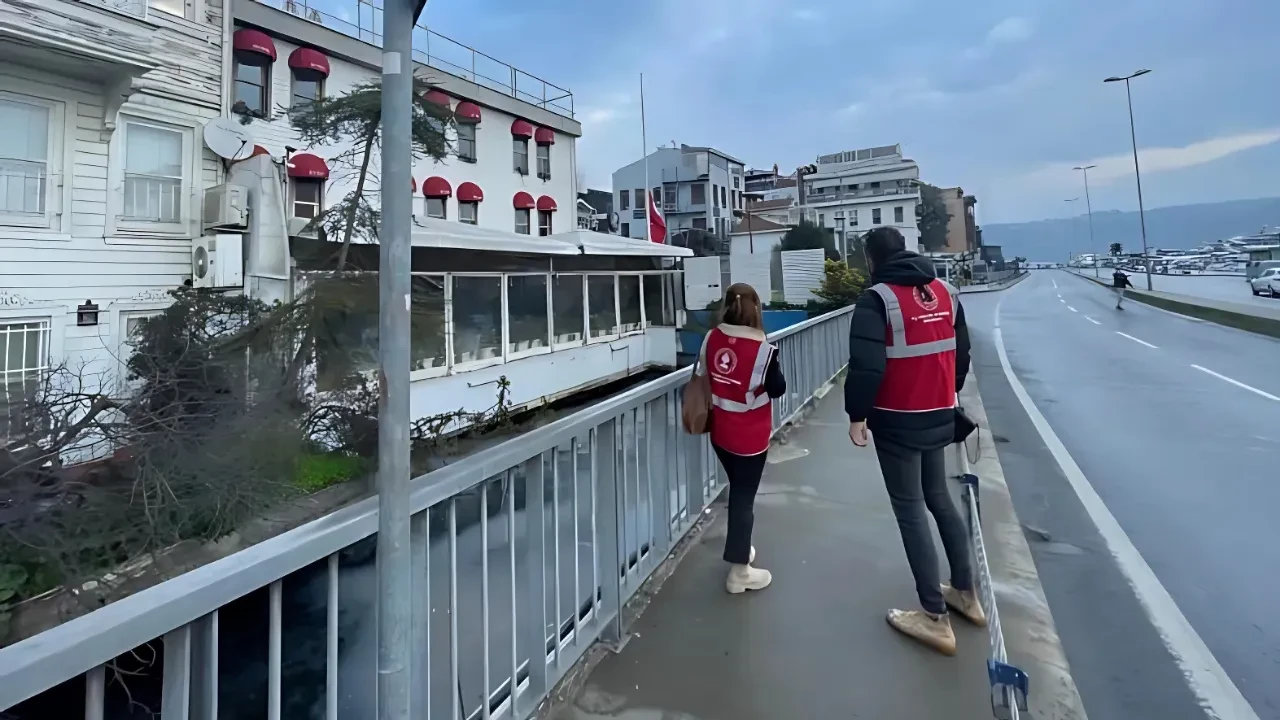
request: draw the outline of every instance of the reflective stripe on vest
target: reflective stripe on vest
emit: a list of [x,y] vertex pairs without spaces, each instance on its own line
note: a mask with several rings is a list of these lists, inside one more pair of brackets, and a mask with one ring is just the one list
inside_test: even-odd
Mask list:
[[735,339],[756,345],[756,353],[741,401],[724,396],[724,385],[729,384],[740,385],[740,381],[733,380],[723,373],[717,373],[713,371],[715,359],[712,357],[721,343],[730,344],[728,340],[734,337],[717,330],[711,330],[720,335],[714,343],[708,341],[706,349],[707,370],[712,393],[712,405],[728,412],[743,413],[769,405],[770,399],[763,389],[765,375],[774,348],[765,341],[741,338]]
[[[875,284],[870,289],[880,296],[884,304],[887,321],[891,332],[892,342],[886,346],[886,358],[904,358],[930,355],[956,349],[956,341],[954,335],[950,338],[912,345],[908,345],[906,338],[906,329],[905,320],[898,297],[891,288],[884,284]],[[946,288],[951,299],[951,319],[953,327],[956,321],[957,291],[947,283],[939,281]]]

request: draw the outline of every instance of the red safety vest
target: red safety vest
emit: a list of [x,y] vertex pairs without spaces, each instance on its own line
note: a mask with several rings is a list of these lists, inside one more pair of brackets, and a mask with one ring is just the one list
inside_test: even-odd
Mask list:
[[935,279],[926,286],[933,297],[926,297],[922,287],[895,285],[880,283],[869,288],[883,299],[886,317],[886,370],[874,404],[877,409],[901,412],[924,412],[951,408],[956,405],[955,376],[957,290],[948,283]]
[[705,361],[712,395],[711,440],[713,444],[734,454],[752,455],[767,451],[772,429],[772,414],[771,401],[763,387],[769,360],[776,349],[764,340],[735,336],[716,328],[708,333],[705,351]]

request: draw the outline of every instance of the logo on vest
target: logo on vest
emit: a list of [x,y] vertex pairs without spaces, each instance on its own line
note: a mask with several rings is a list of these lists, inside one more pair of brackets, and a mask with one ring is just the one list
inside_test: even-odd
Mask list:
[[736,354],[729,348],[722,348],[715,353],[714,360],[716,370],[721,374],[731,374],[736,367],[738,362]]
[[923,291],[925,286],[918,286],[913,289],[913,296],[916,301],[924,310],[929,311],[935,310],[939,304],[938,296],[932,292],[926,297]]

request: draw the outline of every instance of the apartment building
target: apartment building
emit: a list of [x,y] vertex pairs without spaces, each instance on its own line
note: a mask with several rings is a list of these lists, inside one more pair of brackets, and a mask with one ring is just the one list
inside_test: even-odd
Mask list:
[[745,208],[744,182],[745,168],[743,162],[714,148],[682,145],[677,148],[660,148],[645,158],[613,172],[614,210],[620,218],[619,234],[629,237],[648,239],[646,208],[648,193],[661,198],[659,205],[665,217],[669,234],[693,228],[709,231],[725,240]]
[[846,237],[855,237],[877,226],[891,226],[900,230],[906,239],[908,249],[917,250],[920,236],[915,213],[920,199],[918,186],[919,168],[915,161],[904,157],[900,144],[848,151],[820,156],[816,163],[816,172],[804,176],[801,198],[802,215],[824,227],[831,228],[837,235],[838,244]]
[[201,235],[203,189],[222,180],[223,164],[203,144],[201,131],[206,121],[226,113],[229,103],[224,87],[225,0],[7,0],[0,4],[0,260],[0,436],[18,405],[9,403],[51,368],[64,363],[94,385],[117,379],[128,350],[131,326],[168,304],[167,291],[190,279],[192,242]]

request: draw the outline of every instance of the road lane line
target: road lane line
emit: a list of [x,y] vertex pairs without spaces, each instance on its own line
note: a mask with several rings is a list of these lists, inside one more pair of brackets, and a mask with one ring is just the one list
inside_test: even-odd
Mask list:
[[1078,310],[1072,306],[1071,305],[1067,305],[1068,309],[1072,312],[1078,312]]
[[1131,340],[1147,347],[1155,349],[1159,349],[1158,347],[1150,343],[1120,331],[1116,331],[1116,334]]
[[1056,282],[1056,279],[1051,277],[1051,280],[1053,284],[1053,286],[1056,290],[1058,287],[1058,286]]
[[1248,385],[1216,372],[1192,363],[1191,367],[1241,388],[1271,400],[1280,402],[1280,397],[1271,394]]
[[1181,670],[1190,689],[1207,715],[1216,720],[1261,720],[1251,707],[1176,604],[1090,483],[1013,372],[1004,343],[999,319],[1004,297],[996,305],[994,338],[1000,363],[1012,390],[1082,503],[1154,627]]
[[1099,321],[1091,317],[1087,316],[1085,316],[1087,320],[1091,322],[1096,325],[1100,325],[1103,324]]

